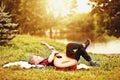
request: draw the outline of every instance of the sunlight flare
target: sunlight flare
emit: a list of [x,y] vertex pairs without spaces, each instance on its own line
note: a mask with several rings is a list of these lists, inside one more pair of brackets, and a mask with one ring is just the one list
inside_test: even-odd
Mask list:
[[76,13],[86,13],[90,12],[92,7],[89,5],[88,6],[89,0],[77,0],[77,4]]
[[65,16],[70,13],[68,7],[69,9],[69,3],[70,5],[69,0],[48,0],[48,4],[47,13],[53,13],[54,15],[54,17],[63,16]]
[[55,16],[53,17],[64,16],[65,16],[69,14],[76,13],[87,13],[91,11],[91,7],[89,4],[88,6],[89,0],[48,0],[47,3],[48,5],[46,11],[47,9],[47,13],[51,13]]

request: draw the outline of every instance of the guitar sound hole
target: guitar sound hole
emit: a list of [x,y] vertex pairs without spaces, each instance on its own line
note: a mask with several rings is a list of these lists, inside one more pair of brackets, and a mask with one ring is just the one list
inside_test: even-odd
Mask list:
[[62,58],[62,56],[55,56],[58,58]]

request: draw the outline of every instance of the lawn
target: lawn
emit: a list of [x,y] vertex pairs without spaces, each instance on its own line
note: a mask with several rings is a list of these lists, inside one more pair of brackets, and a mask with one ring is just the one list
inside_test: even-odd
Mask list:
[[[56,70],[52,67],[50,66],[43,68],[36,68],[26,69],[22,69],[18,66],[13,66],[9,68],[4,68],[2,67],[5,63],[19,61],[27,61],[29,57],[29,56],[34,55],[39,55],[45,57],[47,57],[50,53],[50,51],[44,46],[40,44],[41,41],[45,41],[49,43],[49,44],[53,46],[58,50],[62,52],[65,52],[65,44],[64,44],[57,42],[54,40],[47,38],[40,37],[27,35],[19,35],[11,41],[9,42],[8,46],[0,46],[0,80],[120,80],[120,56],[105,56],[104,54],[100,54],[90,53],[89,51],[89,53],[93,59],[97,61],[100,65],[100,67],[94,67],[90,69],[87,70],[83,69],[78,70],[74,71],[60,71]],[[89,65],[88,62],[87,62],[81,57],[79,64],[82,63]]]

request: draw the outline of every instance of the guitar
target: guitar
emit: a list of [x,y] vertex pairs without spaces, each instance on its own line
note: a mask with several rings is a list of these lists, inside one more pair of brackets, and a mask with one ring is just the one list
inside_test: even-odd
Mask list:
[[60,69],[64,70],[68,69],[72,70],[76,70],[77,68],[77,61],[74,59],[66,56],[66,54],[60,53],[59,53],[55,55],[54,62],[54,66],[57,68],[55,69],[62,70]]

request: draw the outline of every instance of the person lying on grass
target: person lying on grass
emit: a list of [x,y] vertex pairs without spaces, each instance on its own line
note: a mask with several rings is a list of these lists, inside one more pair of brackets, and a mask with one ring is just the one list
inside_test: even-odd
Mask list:
[[51,50],[51,54],[48,56],[50,57],[44,58],[43,57],[34,55],[29,58],[28,63],[30,64],[41,65],[39,66],[43,65],[43,67],[48,66],[54,66],[57,70],[60,69],[65,69],[76,70],[77,68],[77,61],[75,59],[67,57],[65,54],[60,53],[53,47],[48,44],[49,43],[42,42],[41,44],[45,45]]
[[[57,51],[54,47],[49,45],[49,44],[45,42],[42,42],[40,43],[48,47],[51,51],[51,53],[49,57],[45,58],[45,59],[39,56],[36,56],[34,55],[30,57],[28,62],[22,61],[15,62],[11,62],[7,64],[3,65],[3,67],[9,67],[14,65],[18,65],[22,68],[28,69],[32,67],[40,67],[38,68],[48,66],[50,65],[53,66],[57,69],[69,69],[74,70],[78,69],[85,68],[85,69],[90,68],[90,67],[84,64],[77,65],[77,63],[80,58],[81,55],[85,60],[89,62],[91,66],[98,66],[98,64],[96,64],[96,62],[92,60],[90,56],[88,55],[86,51],[85,51],[88,46],[90,43],[90,42],[88,39],[85,43],[81,44],[75,43],[71,43],[67,44],[66,49],[66,54],[61,53]],[[77,49],[75,52],[74,49]]]
[[[40,65],[47,66],[52,65],[50,66],[55,66],[56,69],[67,69],[74,70],[78,69],[77,67],[77,63],[80,58],[81,55],[85,60],[89,62],[91,66],[98,66],[98,64],[96,64],[96,62],[92,60],[90,56],[88,55],[86,51],[85,51],[88,46],[90,42],[88,39],[84,44],[72,43],[67,44],[66,49],[66,54],[63,54],[57,51],[54,47],[49,45],[49,44],[45,42],[42,42],[40,43],[46,46],[50,49],[52,53],[51,54],[48,58],[45,59],[39,56],[34,56],[34,55],[30,57],[29,61],[27,61],[31,64]],[[76,53],[75,51],[74,53],[74,49],[77,49]]]

